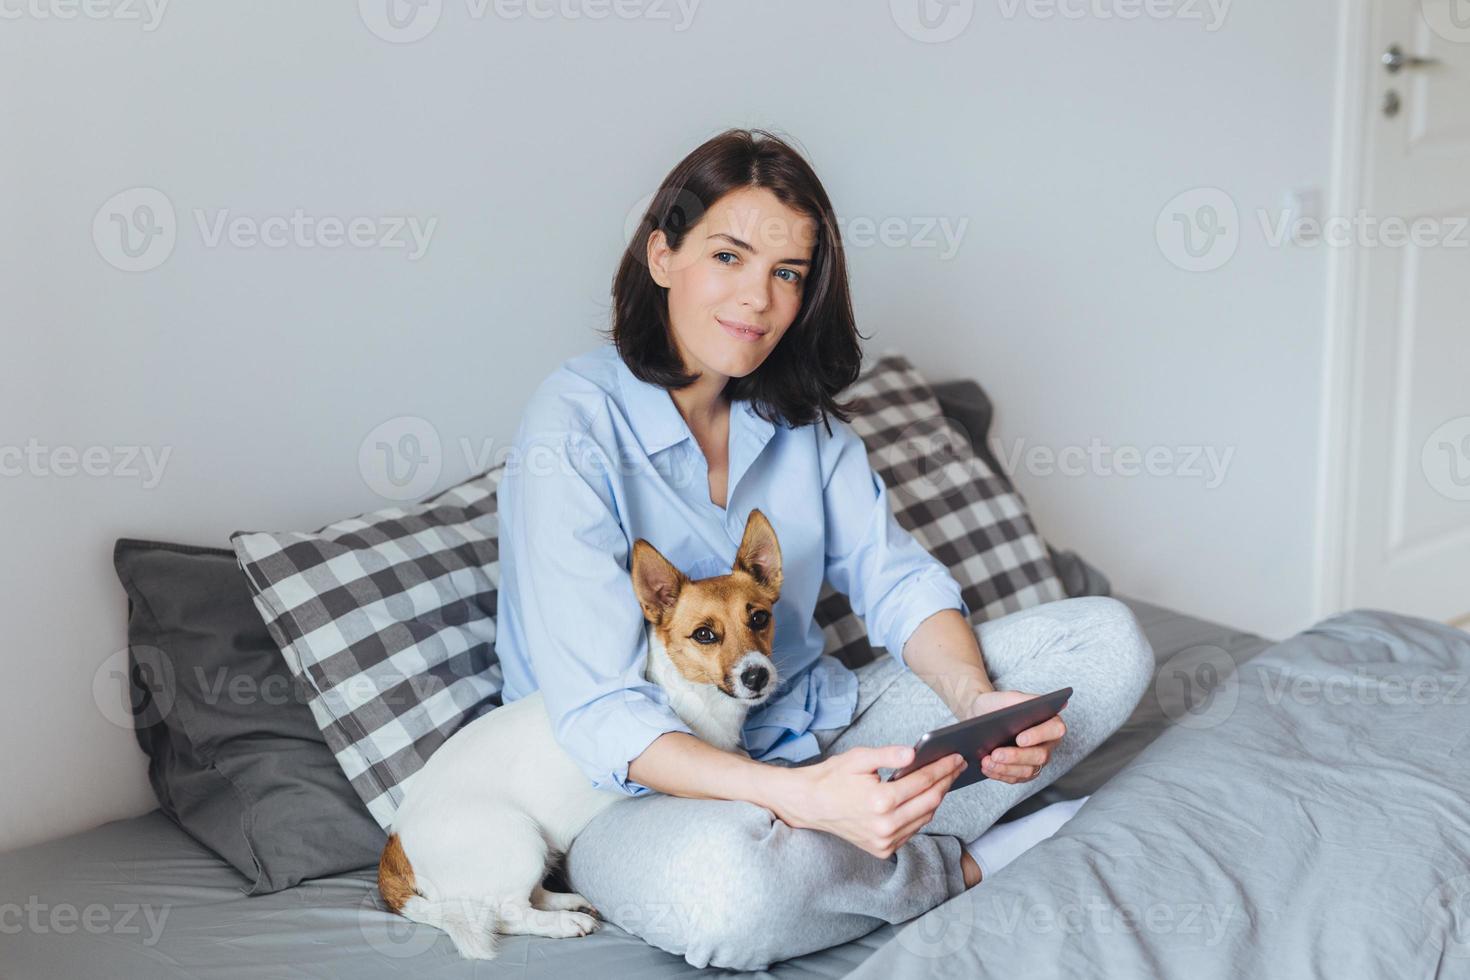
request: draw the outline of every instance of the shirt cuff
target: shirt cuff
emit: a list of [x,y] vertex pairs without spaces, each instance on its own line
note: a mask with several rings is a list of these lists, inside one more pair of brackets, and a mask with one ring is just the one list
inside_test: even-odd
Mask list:
[[904,611],[890,628],[889,633],[884,639],[884,645],[893,657],[908,668],[903,656],[904,645],[924,620],[944,609],[956,609],[968,620],[971,614],[969,607],[962,599],[959,585],[947,571],[942,575],[936,575],[922,579],[912,585],[905,596]]
[[675,717],[675,725],[660,730],[655,726],[640,725],[627,733],[625,738],[619,739],[621,747],[619,751],[620,760],[610,774],[610,781],[598,781],[594,788],[619,792],[634,797],[652,794],[655,790],[629,778],[628,773],[631,761],[641,755],[654,740],[669,732],[678,731],[693,735],[692,731]]

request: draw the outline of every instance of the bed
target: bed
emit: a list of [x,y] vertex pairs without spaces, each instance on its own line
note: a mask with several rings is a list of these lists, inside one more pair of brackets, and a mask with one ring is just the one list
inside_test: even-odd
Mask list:
[[[882,925],[853,942],[774,965],[768,973],[784,978],[1077,977],[1470,977],[1470,633],[1377,609],[1343,612],[1280,642],[1119,594],[1137,616],[1157,656],[1155,681],[1125,724],[1081,764],[1010,811],[1007,820],[1059,799],[1092,798],[1062,829],[979,886],[898,927]],[[611,926],[576,941],[509,936],[495,962],[462,961],[444,934],[385,912],[369,866],[249,897],[242,873],[158,811],[0,856],[0,978],[7,980],[133,980],[440,977],[672,977],[706,973]],[[936,385],[946,414],[961,421],[984,457],[991,405],[974,381]],[[1072,552],[1049,550],[1067,595],[1112,594],[1107,578]]]
[[[116,980],[263,980],[269,978],[493,977],[677,977],[701,973],[680,958],[653,948],[609,925],[584,940],[508,937],[497,960],[483,965],[461,960],[442,933],[384,912],[376,891],[374,869],[310,881],[271,895],[244,896],[241,875],[174,825],[159,810],[62,839],[0,855],[0,974],[7,980],[81,980],[94,977]],[[1106,784],[1165,730],[1180,702],[1146,696],[1126,725],[1077,768],[1011,812],[1014,816],[1054,799],[1074,798]],[[1121,596],[1135,610],[1162,666],[1198,650],[1242,664],[1271,645],[1264,638]],[[886,925],[853,942],[773,966],[770,974],[786,978],[846,977],[894,941],[897,930]]]

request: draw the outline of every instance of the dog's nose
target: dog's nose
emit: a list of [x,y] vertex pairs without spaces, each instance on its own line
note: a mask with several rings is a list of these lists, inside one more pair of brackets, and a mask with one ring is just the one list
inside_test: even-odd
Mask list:
[[740,676],[741,683],[749,690],[754,693],[760,692],[767,684],[770,676],[767,668],[757,665],[750,665],[743,670]]

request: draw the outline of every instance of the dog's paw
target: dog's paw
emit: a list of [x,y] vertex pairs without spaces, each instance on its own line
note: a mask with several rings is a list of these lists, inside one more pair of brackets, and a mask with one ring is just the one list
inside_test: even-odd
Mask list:
[[569,923],[577,930],[573,935],[580,937],[589,935],[599,929],[600,923],[599,919],[590,914],[579,911],[570,911],[562,913],[563,921]]

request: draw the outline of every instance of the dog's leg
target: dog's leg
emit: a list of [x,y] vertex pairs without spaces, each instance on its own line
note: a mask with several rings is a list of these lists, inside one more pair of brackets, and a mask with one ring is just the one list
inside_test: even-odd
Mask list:
[[575,892],[566,893],[550,891],[538,885],[531,893],[531,903],[534,908],[550,911],[575,911],[587,913],[595,916],[600,915],[587,899]]
[[519,903],[503,902],[499,909],[499,931],[505,934],[522,934],[535,935],[551,938],[570,938],[588,935],[598,928],[598,921],[590,915],[580,911],[537,909],[528,902]]

